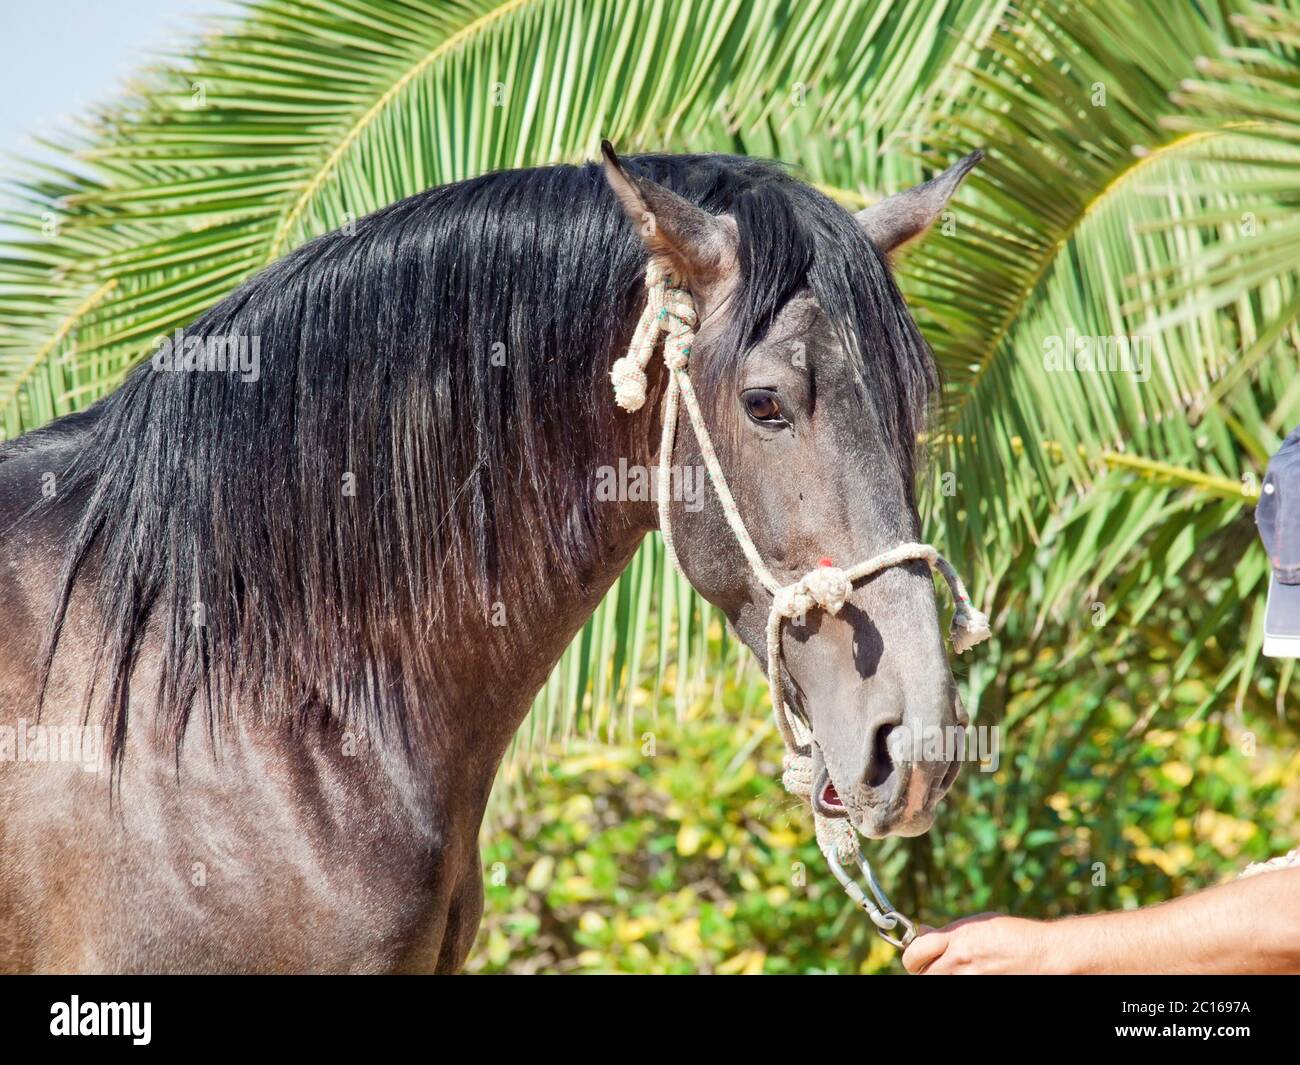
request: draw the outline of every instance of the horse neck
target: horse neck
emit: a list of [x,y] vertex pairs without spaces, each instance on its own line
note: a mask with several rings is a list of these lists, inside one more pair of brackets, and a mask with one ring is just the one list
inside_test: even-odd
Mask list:
[[[652,502],[640,498],[605,499],[595,467],[586,481],[587,500],[597,517],[594,535],[584,542],[577,583],[533,578],[525,588],[515,587],[511,601],[483,604],[461,585],[452,589],[443,615],[453,620],[442,631],[437,655],[447,673],[436,681],[441,691],[459,693],[457,706],[440,699],[442,712],[453,717],[440,737],[439,747],[486,774],[489,784],[502,755],[559,659],[631,559],[644,536],[656,523]],[[654,447],[651,421],[658,416],[650,410],[620,426],[612,454],[598,458],[596,466],[651,469]],[[529,536],[526,527],[516,535]]]
[[582,589],[563,592],[545,591],[525,611],[513,611],[508,603],[497,604],[487,617],[457,626],[457,631],[445,634],[441,651],[453,676],[451,685],[440,685],[442,690],[460,693],[452,697],[459,705],[442,708],[455,717],[454,726],[441,745],[459,755],[468,755],[494,768],[559,659],[634,554],[643,533],[627,529],[593,546],[592,566]]

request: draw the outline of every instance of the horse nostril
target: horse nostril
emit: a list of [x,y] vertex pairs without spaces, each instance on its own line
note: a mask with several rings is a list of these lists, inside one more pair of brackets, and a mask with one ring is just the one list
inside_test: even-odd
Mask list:
[[871,757],[867,767],[866,782],[869,787],[878,788],[888,780],[893,768],[893,762],[888,747],[887,741],[895,726],[891,724],[885,724],[876,730],[872,743]]

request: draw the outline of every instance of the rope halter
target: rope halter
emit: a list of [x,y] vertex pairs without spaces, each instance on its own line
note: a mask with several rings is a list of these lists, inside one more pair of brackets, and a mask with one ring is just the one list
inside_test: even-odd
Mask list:
[[[646,272],[647,301],[626,355],[615,361],[610,373],[617,405],[631,413],[645,405],[648,384],[646,368],[663,338],[663,358],[669,372],[658,464],[657,517],[666,553],[675,569],[685,577],[676,553],[671,522],[670,477],[679,407],[684,405],[712,483],[731,531],[760,583],[773,597],[766,630],[768,681],[775,720],[786,746],[782,783],[790,793],[808,799],[813,810],[818,845],[845,891],[871,918],[884,938],[902,948],[915,936],[911,923],[890,904],[860,850],[857,835],[845,816],[832,819],[819,813],[813,800],[812,732],[790,711],[782,691],[782,625],[789,619],[802,618],[816,608],[834,616],[844,606],[855,584],[886,569],[912,561],[924,561],[945,580],[956,603],[950,631],[954,650],[958,655],[990,637],[989,618],[972,605],[962,581],[948,561],[930,544],[903,543],[845,570],[827,560],[791,584],[781,585],[765,564],[743,522],[719,462],[688,373],[688,362],[698,317],[694,302],[685,284],[652,258]],[[844,867],[855,862],[861,867],[873,902]],[[901,925],[906,930],[901,939],[888,934]]]

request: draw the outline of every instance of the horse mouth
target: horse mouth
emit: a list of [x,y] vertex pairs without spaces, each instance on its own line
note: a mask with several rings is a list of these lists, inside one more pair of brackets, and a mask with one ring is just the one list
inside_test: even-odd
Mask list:
[[[814,811],[824,817],[835,818],[848,818],[849,813],[830,778],[829,771],[823,762],[816,769],[811,796]],[[813,745],[820,763],[820,752]]]

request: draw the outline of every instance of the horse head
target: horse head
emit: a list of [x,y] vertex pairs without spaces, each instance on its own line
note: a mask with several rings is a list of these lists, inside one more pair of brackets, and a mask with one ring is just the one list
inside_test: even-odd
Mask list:
[[[979,155],[970,155],[934,180],[881,201],[855,218],[812,189],[791,180],[758,182],[716,212],[654,180],[653,157],[623,165],[607,145],[604,175],[654,262],[688,289],[693,312],[690,363],[700,384],[700,407],[741,522],[716,495],[698,507],[668,504],[678,564],[697,591],[724,611],[737,633],[779,676],[774,692],[787,692],[790,709],[811,734],[813,807],[823,817],[847,817],[864,836],[915,835],[925,831],[960,767],[959,747],[932,741],[957,734],[967,723],[941,637],[930,570],[920,559],[890,566],[852,585],[831,610],[812,610],[769,632],[774,595],[820,567],[840,568],[921,538],[914,492],[915,447],[936,378],[933,360],[889,271],[888,255],[929,228]],[[672,460],[679,468],[708,464],[700,440],[680,432]],[[686,420],[673,399],[668,416]]]

